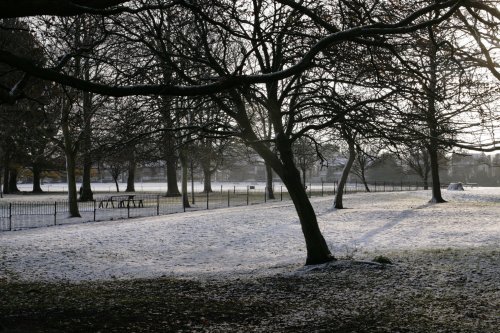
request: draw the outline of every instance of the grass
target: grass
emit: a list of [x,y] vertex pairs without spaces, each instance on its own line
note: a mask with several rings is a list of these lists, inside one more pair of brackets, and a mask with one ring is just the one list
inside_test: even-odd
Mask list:
[[166,278],[143,280],[123,280],[79,283],[20,283],[4,280],[0,282],[0,322],[5,332],[230,332],[238,331],[283,332],[473,332],[494,333],[500,325],[499,312],[498,249],[479,249],[407,252],[389,254],[394,265],[389,266],[350,261],[340,261],[287,275],[258,278],[218,280],[189,280]]

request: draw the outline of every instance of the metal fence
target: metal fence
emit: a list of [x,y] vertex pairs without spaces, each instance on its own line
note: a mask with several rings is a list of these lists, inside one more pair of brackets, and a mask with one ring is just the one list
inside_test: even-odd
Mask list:
[[[279,201],[290,200],[290,197],[284,186],[277,186],[273,187],[274,197],[270,198],[267,189],[263,187],[249,185],[244,189],[234,187],[230,188],[224,188],[211,192],[188,193],[189,206],[184,206],[181,197],[167,197],[161,194],[126,193],[103,196],[96,196],[96,200],[85,202],[78,202],[78,206],[81,217],[69,217],[69,204],[67,200],[61,200],[50,202],[0,202],[0,231],[8,231],[57,225],[116,220],[141,217],[157,216],[190,211],[222,208],[258,204],[270,201]],[[372,182],[368,185],[371,192],[403,191],[424,189],[423,185],[419,183]],[[309,197],[328,196],[335,195],[339,184],[335,183],[308,184],[306,188]],[[346,184],[344,194],[366,192],[365,185],[355,182]]]

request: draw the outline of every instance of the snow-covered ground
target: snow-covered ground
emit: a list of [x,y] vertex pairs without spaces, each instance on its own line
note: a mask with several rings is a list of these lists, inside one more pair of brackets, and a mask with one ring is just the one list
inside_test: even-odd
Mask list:
[[[294,207],[290,202],[282,202],[129,220],[80,224],[0,233],[0,278],[27,280],[68,280],[73,281],[170,276],[181,276],[190,278],[211,277],[237,277],[283,273],[300,267],[305,261],[305,245]],[[354,256],[359,259],[370,259],[375,254],[404,250],[447,248],[466,248],[484,246],[500,247],[500,188],[475,188],[460,192],[443,191],[447,204],[428,204],[430,191],[350,194],[344,198],[346,210],[331,209],[332,198],[316,198],[312,200],[316,209],[321,229],[334,255],[340,257]]]

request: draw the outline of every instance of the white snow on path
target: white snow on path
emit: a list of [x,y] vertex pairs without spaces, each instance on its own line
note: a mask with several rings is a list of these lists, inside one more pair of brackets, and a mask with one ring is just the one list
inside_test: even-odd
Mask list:
[[[0,233],[0,279],[21,280],[66,280],[73,281],[180,276],[191,278],[208,277],[238,277],[276,274],[301,265],[305,262],[305,245],[296,213],[290,202],[283,202],[145,218],[130,220],[70,225]],[[476,189],[458,193],[444,191],[444,197],[450,201],[445,204],[428,204],[430,192],[363,193],[345,196],[344,201],[348,209],[340,210],[331,209],[332,198],[317,198],[313,200],[321,229],[334,255],[341,256],[354,252],[359,256],[396,250],[457,247],[500,246],[500,189]]]

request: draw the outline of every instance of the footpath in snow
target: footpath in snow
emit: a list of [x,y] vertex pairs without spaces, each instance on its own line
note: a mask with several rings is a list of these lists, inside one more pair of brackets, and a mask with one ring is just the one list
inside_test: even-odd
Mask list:
[[[293,206],[290,202],[283,202],[128,220],[80,224],[0,233],[0,279],[19,280],[61,280],[76,281],[139,278],[151,278],[163,276],[179,276],[188,278],[261,276],[282,273],[299,268],[305,262],[305,246],[299,222]],[[443,248],[466,248],[482,246],[498,246],[500,242],[500,189],[476,188],[461,192],[444,192],[447,204],[428,204],[430,192],[361,193],[345,196],[345,210],[331,209],[332,198],[313,198],[322,231],[334,255],[340,257],[353,255],[359,259],[371,259],[375,255],[392,251]]]

